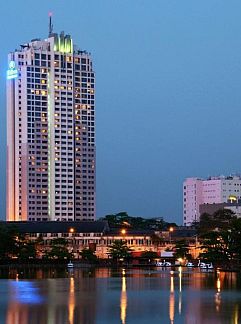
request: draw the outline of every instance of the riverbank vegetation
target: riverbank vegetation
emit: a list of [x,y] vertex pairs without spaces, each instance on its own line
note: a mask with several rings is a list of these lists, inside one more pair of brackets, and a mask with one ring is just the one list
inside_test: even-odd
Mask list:
[[201,215],[200,222],[197,227],[198,231],[199,239],[202,244],[203,252],[200,257],[206,260],[211,261],[218,266],[222,266],[226,268],[233,268],[240,267],[241,263],[241,218],[239,218],[230,210],[220,210],[212,215],[206,214]]

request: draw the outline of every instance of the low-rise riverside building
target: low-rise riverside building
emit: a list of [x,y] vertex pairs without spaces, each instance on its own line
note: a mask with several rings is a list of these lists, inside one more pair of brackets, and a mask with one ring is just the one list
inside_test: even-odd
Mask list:
[[[41,247],[43,251],[49,249],[53,240],[59,238],[63,238],[67,241],[68,245],[68,250],[74,254],[74,257],[78,259],[81,251],[85,248],[90,248],[96,251],[96,247],[100,244],[103,239],[104,235],[110,230],[107,222],[103,221],[83,221],[73,222],[75,221],[67,222],[50,221],[44,222],[27,222],[8,222],[7,224],[11,225],[16,227],[20,233],[25,235],[26,238],[32,241],[36,241],[40,239],[42,242]],[[41,257],[41,252],[39,256]]]
[[142,252],[149,251],[157,252],[158,253],[165,249],[166,245],[160,238],[159,242],[155,240],[155,231],[137,231],[128,229],[124,230],[118,229],[114,230],[112,229],[103,236],[101,241],[96,247],[96,255],[101,258],[108,258],[109,248],[114,241],[119,240],[124,240],[129,248],[130,248],[132,253],[138,252],[140,255]]
[[67,241],[69,252],[73,253],[75,259],[79,259],[81,251],[84,249],[89,248],[93,250],[98,258],[107,259],[109,255],[109,249],[115,240],[123,240],[131,250],[131,254],[140,256],[142,252],[148,251],[157,252],[161,257],[161,252],[172,249],[175,245],[176,241],[184,238],[188,240],[193,244],[195,237],[195,230],[190,228],[175,228],[174,232],[164,231],[160,232],[152,230],[133,230],[129,228],[118,229],[111,229],[106,221],[93,221],[63,222],[53,221],[41,222],[26,221],[22,222],[1,222],[7,226],[15,226],[20,234],[24,234],[27,239],[37,242],[41,242],[41,246],[38,250],[38,256],[41,258],[45,251],[49,249],[54,239],[63,238]]

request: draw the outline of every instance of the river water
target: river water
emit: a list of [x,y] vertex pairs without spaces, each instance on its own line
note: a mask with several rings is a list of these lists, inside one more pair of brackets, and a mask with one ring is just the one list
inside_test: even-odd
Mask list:
[[55,269],[51,268],[38,269],[24,268],[20,269],[0,269],[0,323],[15,324],[83,324],[101,323],[106,324],[118,323],[125,324],[129,323],[146,324],[158,323],[160,324],[177,323],[198,324],[241,323],[241,278],[239,274],[229,273],[202,272],[197,269],[176,268],[175,270],[167,269],[124,269],[114,270],[105,268],[95,269],[77,269],[68,270],[64,268]]

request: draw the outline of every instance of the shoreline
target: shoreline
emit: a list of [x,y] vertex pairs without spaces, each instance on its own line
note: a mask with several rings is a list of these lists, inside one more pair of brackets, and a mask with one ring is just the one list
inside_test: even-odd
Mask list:
[[188,269],[190,270],[195,269],[199,269],[203,272],[233,272],[237,273],[241,272],[241,268],[233,268],[217,267],[211,270],[207,269],[202,269],[197,266],[192,267],[188,267],[180,265],[175,265],[163,267],[157,266],[154,264],[140,264],[136,265],[128,264],[102,264],[84,263],[76,261],[72,261],[73,265],[74,265],[72,269],[67,267],[68,262],[57,263],[10,263],[0,264],[0,269],[13,268],[65,268],[69,270],[77,269],[100,268],[123,269],[121,268],[131,269],[135,268],[136,269],[140,268],[141,269],[145,268],[150,269],[164,270],[165,269],[172,271],[172,270],[180,267],[183,269]]

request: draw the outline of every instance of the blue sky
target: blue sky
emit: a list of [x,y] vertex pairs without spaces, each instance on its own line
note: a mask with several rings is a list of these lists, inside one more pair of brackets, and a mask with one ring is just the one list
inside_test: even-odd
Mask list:
[[54,31],[59,32],[63,30],[72,35],[76,44],[92,53],[97,79],[97,101],[96,110],[97,132],[97,217],[123,210],[134,216],[155,217],[162,216],[167,220],[181,223],[182,215],[182,183],[184,178],[190,176],[205,177],[211,175],[237,173],[241,171],[241,2],[237,0],[204,0],[200,1],[186,0],[88,0],[19,1],[15,0],[11,2],[4,1],[0,3],[1,21],[0,82],[1,87],[0,100],[0,149],[2,153],[0,157],[0,197],[1,219],[5,218],[5,160],[6,138],[5,78],[7,66],[7,53],[25,42],[37,37],[46,38],[48,29],[48,12],[53,11]]

